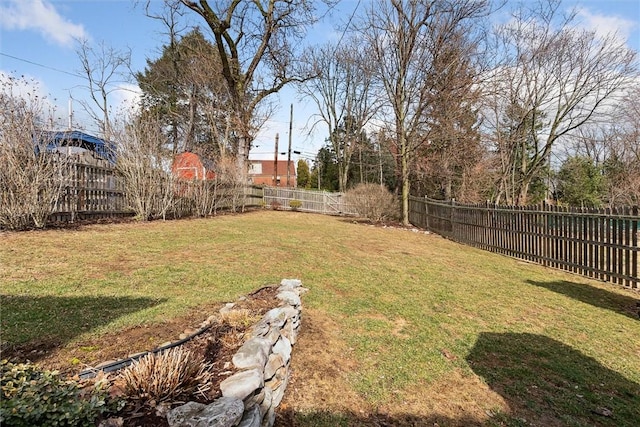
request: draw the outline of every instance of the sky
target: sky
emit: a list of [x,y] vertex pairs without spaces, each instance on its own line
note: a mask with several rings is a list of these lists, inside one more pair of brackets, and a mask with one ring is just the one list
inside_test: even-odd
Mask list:
[[[78,39],[87,39],[92,46],[102,43],[117,50],[131,49],[132,70],[143,71],[147,59],[155,59],[166,40],[163,27],[158,21],[145,16],[144,1],[112,0],[0,0],[0,77],[8,75],[22,76],[37,83],[39,93],[55,106],[58,118],[57,128],[65,128],[68,123],[69,99],[73,99],[74,127],[96,134],[96,127],[81,110],[79,100],[87,98],[86,81],[82,76],[80,64],[76,51]],[[300,151],[301,155],[292,155],[295,161],[298,157],[313,158],[327,136],[326,128],[318,125],[310,134],[310,125],[314,122],[315,106],[309,99],[301,99],[293,88],[284,88],[274,100],[278,107],[256,139],[250,155],[251,159],[273,159],[275,134],[279,134],[279,152],[286,152],[289,136],[290,107],[293,103],[292,151]],[[580,24],[604,34],[615,30],[634,50],[640,50],[640,0],[566,0],[561,7],[577,7]],[[351,16],[356,8],[364,8],[369,0],[342,0],[329,17],[311,30],[307,39],[308,44],[324,43],[329,40],[339,38],[340,34],[335,25]],[[114,107],[136,99],[138,89],[134,82],[120,82],[109,101]],[[200,17],[191,12],[189,18],[193,24],[206,27]],[[159,8],[162,0],[151,0],[151,8]]]

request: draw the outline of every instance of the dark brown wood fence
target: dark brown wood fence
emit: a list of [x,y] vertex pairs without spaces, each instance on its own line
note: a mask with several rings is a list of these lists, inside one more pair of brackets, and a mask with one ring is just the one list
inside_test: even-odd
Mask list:
[[598,209],[572,208],[553,206],[547,204],[523,207],[484,205],[468,205],[432,200],[427,198],[409,197],[409,218],[411,223],[456,241],[490,251],[539,263],[543,265],[622,285],[634,289],[638,289],[638,254],[640,250],[638,243],[640,218],[638,207],[629,207]]

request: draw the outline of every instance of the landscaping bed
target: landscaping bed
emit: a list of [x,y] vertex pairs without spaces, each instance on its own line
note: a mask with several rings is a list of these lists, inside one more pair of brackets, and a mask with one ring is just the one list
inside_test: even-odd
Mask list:
[[[166,418],[168,410],[187,401],[207,404],[222,396],[219,384],[233,372],[232,357],[244,342],[246,332],[267,312],[281,303],[276,297],[277,286],[265,286],[253,292],[233,303],[232,309],[214,313],[207,319],[210,325],[202,332],[178,346],[181,350],[190,352],[190,359],[200,360],[206,365],[210,380],[206,391],[188,395],[177,394],[171,399],[158,401],[148,398],[128,398],[123,379],[118,375],[124,370],[108,373],[98,371],[95,378],[80,381],[77,370],[69,367],[60,366],[60,353],[56,360],[43,358],[38,365],[45,369],[63,368],[64,372],[61,377],[78,381],[83,388],[90,388],[97,381],[110,382],[109,395],[116,398],[125,398],[126,404],[118,414],[112,414],[111,418],[103,419],[101,425],[113,427],[161,427],[169,425]],[[158,331],[154,328],[131,328],[118,334],[116,347],[105,344],[102,340],[94,342],[84,342],[82,346],[99,346],[105,349],[102,354],[115,360],[120,359],[124,350],[131,354],[148,351],[147,349],[138,347],[142,337]],[[44,348],[23,348],[17,347],[3,353],[3,358],[16,363],[21,363],[29,360],[29,355],[35,359],[44,354]],[[180,337],[195,333],[193,327],[186,327]],[[192,319],[186,324],[194,326],[196,319]],[[169,330],[176,331],[173,323]],[[145,355],[138,355],[138,361]],[[173,336],[174,341],[179,337]]]

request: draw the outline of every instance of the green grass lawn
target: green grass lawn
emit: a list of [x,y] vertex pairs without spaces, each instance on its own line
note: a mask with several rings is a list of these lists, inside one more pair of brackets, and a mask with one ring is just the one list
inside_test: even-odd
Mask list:
[[388,425],[569,425],[638,426],[640,419],[640,323],[636,309],[639,293],[456,244],[434,235],[358,224],[348,219],[291,212],[262,211],[210,219],[83,227],[79,229],[0,234],[1,337],[4,348],[47,340],[68,348],[88,339],[115,336],[119,330],[176,319],[202,306],[231,301],[266,284],[278,283],[282,278],[300,278],[311,291],[304,296],[305,311],[302,336],[294,351],[294,376],[284,404],[292,425],[376,425],[373,418]]

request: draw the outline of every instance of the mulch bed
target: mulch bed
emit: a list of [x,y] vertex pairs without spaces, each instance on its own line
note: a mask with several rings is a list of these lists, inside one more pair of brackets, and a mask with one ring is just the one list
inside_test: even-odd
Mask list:
[[[232,358],[242,344],[244,335],[253,325],[232,325],[220,323],[213,326],[203,333],[184,343],[182,347],[198,357],[202,357],[205,363],[210,363],[213,380],[210,389],[206,396],[185,397],[185,401],[171,402],[172,408],[188,401],[194,401],[206,404],[221,396],[219,385],[226,378],[233,373]],[[163,427],[168,426],[165,415],[157,412],[156,407],[147,403],[130,402],[118,416],[122,418],[123,424],[113,419],[114,424],[105,424],[109,426],[121,425],[125,427]],[[260,319],[266,312],[279,305],[279,300],[276,300],[277,286],[262,288],[250,294],[246,298],[235,303],[234,309],[241,310],[248,310],[252,318]]]

